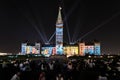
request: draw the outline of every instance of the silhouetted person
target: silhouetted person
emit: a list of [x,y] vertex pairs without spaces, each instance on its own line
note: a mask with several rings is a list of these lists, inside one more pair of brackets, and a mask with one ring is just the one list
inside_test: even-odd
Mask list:
[[15,73],[11,79],[12,80],[20,80],[20,74],[22,73],[18,72],[16,74]]
[[63,76],[61,76],[63,75],[59,73],[57,77],[56,75],[56,80],[64,80]]

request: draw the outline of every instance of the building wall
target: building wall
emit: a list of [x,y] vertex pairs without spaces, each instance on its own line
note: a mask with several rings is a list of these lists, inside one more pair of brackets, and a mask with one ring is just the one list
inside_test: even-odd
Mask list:
[[40,54],[40,43],[35,43],[36,54]]
[[79,55],[81,56],[85,55],[85,43],[79,43]]
[[82,55],[89,54],[100,55],[101,51],[100,47],[100,43],[99,42],[92,44],[94,45],[88,45],[84,43],[86,42],[81,42],[83,43],[79,43],[79,55],[84,56]]
[[94,45],[86,45],[85,48],[85,55],[86,53],[90,54],[94,54]]
[[67,55],[71,56],[76,55],[78,55],[78,47],[76,46],[66,46],[68,47],[64,47],[64,54]]
[[21,48],[21,52],[23,55],[26,54],[26,49],[27,43],[22,43]]
[[40,54],[40,43],[35,43],[35,45],[34,46],[30,45],[29,45],[26,43],[22,43],[21,48],[21,54],[25,55],[26,54]]
[[94,47],[95,51],[95,55],[100,55],[101,52],[100,43],[95,43],[95,49]]

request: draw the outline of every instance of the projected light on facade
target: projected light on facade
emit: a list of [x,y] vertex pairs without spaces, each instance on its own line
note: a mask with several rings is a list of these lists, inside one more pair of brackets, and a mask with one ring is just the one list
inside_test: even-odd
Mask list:
[[58,16],[56,23],[56,54],[63,54],[63,23],[61,15],[61,7],[59,7],[59,11]]
[[79,45],[79,55],[84,56],[82,55],[89,54],[100,55],[101,51],[100,53],[101,50],[100,49],[100,42],[96,42],[89,44],[88,44],[84,42],[80,42]]
[[26,43],[22,43],[21,49],[21,53],[24,54],[26,54],[26,48],[27,44]]
[[79,43],[79,55],[83,56],[85,52],[85,43],[83,42],[81,43]]
[[100,47],[100,43],[96,42],[95,45],[95,49],[94,47],[95,51],[95,55],[100,55],[101,52]]
[[92,54],[94,54],[94,45],[89,45],[85,46],[85,53]]
[[64,54],[68,56],[78,55],[78,46],[74,46],[68,45],[70,46],[65,46],[64,49]]
[[25,55],[26,54],[40,54],[40,43],[36,43],[33,45],[31,45],[27,43],[22,43],[21,48],[21,54]]

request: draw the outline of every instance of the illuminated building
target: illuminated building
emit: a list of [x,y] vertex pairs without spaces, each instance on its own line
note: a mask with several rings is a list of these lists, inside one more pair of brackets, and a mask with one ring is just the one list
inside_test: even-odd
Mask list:
[[56,54],[63,54],[63,23],[61,15],[61,7],[59,7],[58,17],[56,23]]
[[82,55],[89,54],[100,55],[100,42],[96,42],[90,43],[80,42],[79,45],[79,55],[84,56]]
[[45,56],[50,57],[48,56],[53,55],[57,52],[56,51],[55,49],[56,49],[54,45],[48,44],[44,44],[46,45],[42,45],[41,50],[41,54],[43,54]]
[[26,49],[27,43],[22,43],[21,48],[21,52],[22,54],[26,54]]
[[59,7],[58,18],[57,16],[56,27],[56,45],[54,46],[48,45],[50,46],[45,47],[44,45],[42,48],[41,53],[45,55],[51,55],[60,54],[58,55],[64,54],[68,56],[78,55],[83,56],[86,54],[89,54],[100,55],[100,42],[95,42],[91,43],[81,42],[77,44],[79,45],[75,45],[71,44],[66,46],[67,45],[63,46],[63,23],[61,13],[61,7]]
[[85,46],[85,53],[88,54],[94,54],[94,45],[89,45],[89,44]]
[[[95,42],[91,43],[81,42],[75,45],[74,44],[66,45],[63,46],[63,24],[61,12],[61,7],[59,7],[58,16],[56,22],[56,32],[55,30],[56,34],[56,38],[55,45],[50,45],[52,44],[47,43],[41,46],[40,43],[35,43],[34,47],[33,45],[30,45],[26,43],[22,43],[22,47],[21,52],[23,54],[38,54],[40,53],[46,56],[54,55],[56,54],[60,54],[58,55],[64,54],[68,56],[78,55],[83,56],[86,54],[89,54],[100,55],[101,51],[100,50],[100,42]],[[41,51],[40,49],[41,47]]]
[[21,48],[21,54],[25,55],[26,54],[40,54],[40,43],[31,44],[27,43],[22,43]]
[[26,54],[30,54],[31,52],[31,50],[32,46],[27,45],[26,48]]
[[35,43],[35,46],[36,52],[34,53],[39,54],[40,52],[40,43]]
[[85,44],[86,43],[82,42],[80,43],[79,44],[79,55],[83,56],[85,52]]
[[100,55],[101,52],[100,47],[100,43],[99,42],[95,42],[94,44],[95,46],[94,50],[95,48],[95,55]]
[[68,46],[64,46],[64,54],[68,56],[78,55],[78,45],[66,45]]

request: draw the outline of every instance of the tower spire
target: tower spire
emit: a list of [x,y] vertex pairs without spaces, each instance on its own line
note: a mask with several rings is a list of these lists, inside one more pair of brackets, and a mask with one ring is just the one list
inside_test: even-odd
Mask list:
[[61,13],[61,9],[63,8],[59,7],[59,10],[57,19],[56,23],[56,27],[63,26],[62,16]]

